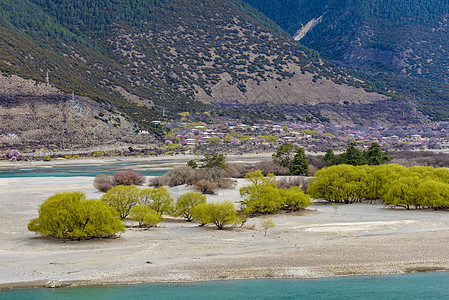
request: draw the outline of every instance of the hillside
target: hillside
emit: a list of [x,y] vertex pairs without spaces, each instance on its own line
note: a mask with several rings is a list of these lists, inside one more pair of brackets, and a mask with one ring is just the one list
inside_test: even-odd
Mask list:
[[379,0],[373,1],[369,0],[323,1],[314,0],[286,1],[244,0],[260,10],[303,44],[319,52],[321,56],[341,66],[358,77],[370,82],[379,89],[392,89],[403,99],[418,100],[419,109],[435,120],[448,120],[449,110],[446,105],[449,94],[447,87],[447,79],[449,75],[449,59],[447,54],[449,50],[448,27],[449,3],[445,1],[429,0],[403,0],[395,1]]
[[11,149],[19,149],[24,152],[64,149],[104,149],[111,147],[117,149],[128,144],[154,145],[155,139],[149,135],[135,134],[137,128],[135,123],[130,121],[125,117],[112,110],[110,105],[98,103],[87,97],[74,96],[62,93],[50,85],[44,84],[36,84],[31,80],[26,80],[14,75],[10,77],[0,76],[0,85],[3,89],[0,93],[0,149],[4,150]]
[[383,95],[374,92],[372,85],[353,78],[331,64],[318,58],[316,53],[295,42],[278,26],[255,10],[237,0],[191,0],[163,0],[145,1],[105,0],[83,1],[55,0],[0,0],[0,71],[5,76],[14,75],[44,83],[48,71],[50,84],[62,92],[92,99],[129,119],[137,129],[148,129],[157,135],[161,133],[159,128],[152,125],[153,120],[163,119],[162,110],[170,118],[183,111],[195,112],[213,110],[220,114],[238,115],[245,111],[249,122],[257,115],[269,118],[278,112],[291,118],[337,122],[364,123],[421,122],[408,103],[391,99],[387,92]]

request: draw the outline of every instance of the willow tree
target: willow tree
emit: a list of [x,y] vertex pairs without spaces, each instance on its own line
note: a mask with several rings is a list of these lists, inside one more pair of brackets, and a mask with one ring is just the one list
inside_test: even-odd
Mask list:
[[157,212],[147,205],[145,204],[138,204],[132,207],[129,215],[132,220],[138,221],[139,225],[139,227],[148,226],[155,226],[163,220],[162,216]]
[[134,185],[128,186],[119,185],[114,187],[108,191],[102,196],[101,200],[110,206],[116,209],[122,219],[126,218],[131,210],[133,206],[137,204],[139,200],[139,196],[140,192],[138,188]]
[[192,212],[195,219],[199,220],[203,225],[211,223],[215,225],[219,229],[223,229],[225,225],[232,224],[236,223],[239,219],[239,217],[234,205],[231,201],[226,201],[218,203],[202,203],[194,207]]
[[278,210],[282,207],[282,200],[280,192],[275,183],[275,176],[269,173],[267,177],[263,177],[262,171],[258,170],[245,175],[245,180],[251,184],[243,187],[239,190],[242,198],[241,207],[246,213],[252,213],[256,212],[263,213],[269,213]]
[[183,193],[177,200],[175,207],[175,211],[174,213],[176,216],[180,216],[185,218],[189,223],[193,220],[192,211],[195,206],[204,203],[206,203],[206,196],[200,192],[196,191],[191,191],[189,192]]
[[39,213],[39,217],[31,220],[28,225],[28,230],[40,233],[43,236],[50,236],[60,238],[81,239],[103,237],[111,237],[120,232],[124,232],[125,228],[120,219],[119,215],[116,210],[110,207],[98,199],[86,199],[85,193],[79,192],[72,192],[70,193],[58,193],[50,197],[40,206]]
[[161,215],[166,214],[170,214],[173,210],[173,200],[170,195],[166,187],[159,187],[157,188],[146,188],[141,190],[139,197],[139,202],[147,205]]
[[324,199],[331,202],[335,202],[352,203],[366,198],[369,190],[370,175],[367,171],[365,167],[357,167],[350,165],[336,165],[330,167],[324,168],[316,173],[314,178],[311,179],[308,191],[311,197],[318,199]]

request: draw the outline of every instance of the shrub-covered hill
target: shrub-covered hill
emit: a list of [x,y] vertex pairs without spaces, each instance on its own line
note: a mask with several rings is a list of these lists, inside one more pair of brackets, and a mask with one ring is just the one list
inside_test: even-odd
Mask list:
[[395,90],[397,95],[412,100],[419,100],[419,109],[436,120],[447,120],[449,116],[447,101],[449,97],[448,83],[449,69],[449,59],[447,53],[449,49],[448,29],[449,25],[449,2],[436,0],[345,0],[341,1],[325,0],[288,0],[284,1],[252,0],[243,0],[264,13],[292,36],[308,47],[318,51],[323,57],[336,63],[378,87]]
[[140,129],[152,129],[151,121],[162,118],[163,108],[169,117],[181,111],[195,111],[215,108],[225,113],[236,107],[262,113],[272,110],[280,110],[299,119],[307,118],[336,121],[372,122],[373,118],[361,118],[359,114],[377,115],[382,122],[415,118],[407,113],[405,117],[397,112],[409,111],[407,104],[390,101],[389,97],[372,92],[372,86],[348,76],[332,65],[318,58],[317,54],[295,42],[280,28],[261,14],[238,0],[132,0],[103,0],[81,1],[57,0],[0,0],[0,70],[5,74],[14,74],[44,82],[48,71],[50,83],[62,91],[90,97],[100,102],[107,102],[139,124]]

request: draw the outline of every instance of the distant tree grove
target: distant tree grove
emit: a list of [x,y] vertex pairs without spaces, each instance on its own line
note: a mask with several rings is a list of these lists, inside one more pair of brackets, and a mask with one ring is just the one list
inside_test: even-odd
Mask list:
[[417,209],[422,208],[444,209],[449,207],[449,169],[445,168],[438,168],[422,166],[416,166],[408,168],[404,166],[395,164],[390,164],[371,166],[366,165],[358,166],[347,165],[343,164],[324,168],[316,173],[314,178],[311,179],[308,192],[311,197],[318,199],[324,199],[331,202],[338,203],[348,203],[359,202],[363,200],[375,200],[380,199],[386,204],[405,208],[407,210],[413,207]]
[[331,165],[346,164],[355,166],[362,165],[379,165],[386,162],[390,161],[392,158],[388,152],[389,151],[382,151],[380,145],[374,142],[369,146],[367,150],[362,151],[358,149],[356,142],[350,142],[347,147],[346,151],[339,155],[335,155],[332,149],[328,149],[325,154],[323,158],[324,161],[330,163]]

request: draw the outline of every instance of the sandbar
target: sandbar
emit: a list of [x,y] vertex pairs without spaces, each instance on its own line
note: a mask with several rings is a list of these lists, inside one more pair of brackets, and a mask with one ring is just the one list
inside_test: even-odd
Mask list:
[[[169,217],[156,228],[144,229],[132,227],[117,238],[80,241],[59,240],[41,237],[27,230],[28,221],[37,216],[39,205],[48,197],[57,192],[84,191],[89,198],[100,198],[102,194],[92,187],[93,177],[76,177],[66,178],[44,177],[40,178],[0,178],[0,289],[44,286],[49,287],[151,283],[156,282],[181,282],[261,278],[312,278],[338,276],[395,274],[424,271],[449,271],[449,220],[447,211],[390,209],[381,204],[357,203],[349,205],[340,205],[336,210],[330,204],[318,203],[303,211],[270,215],[277,227],[269,230],[266,237],[259,223],[263,217],[251,218],[243,227],[230,230],[217,230],[211,227],[199,227],[197,223]],[[208,201],[240,201],[238,189],[230,190],[220,190],[217,195],[208,196]],[[174,198],[192,188],[182,186],[169,189]],[[239,180],[238,187],[245,185],[244,180]]]

